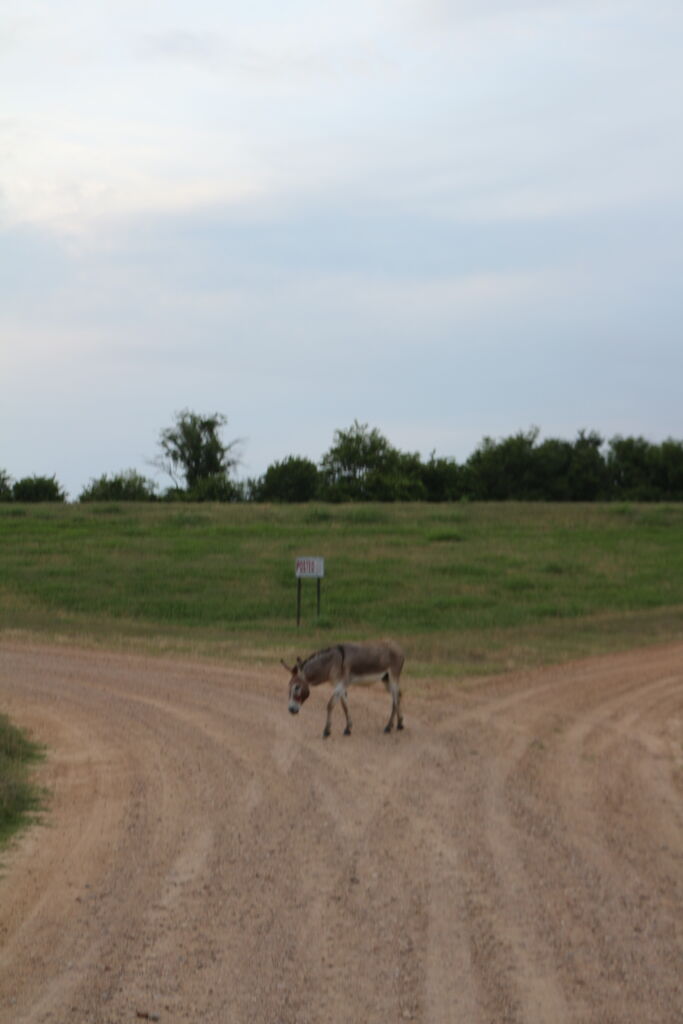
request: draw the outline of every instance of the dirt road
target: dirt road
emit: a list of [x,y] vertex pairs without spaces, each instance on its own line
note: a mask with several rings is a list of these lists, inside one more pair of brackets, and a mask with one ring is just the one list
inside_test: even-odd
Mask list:
[[0,707],[50,749],[41,778],[52,794],[48,816],[4,856],[0,877],[0,1021],[9,1024],[122,1024],[144,1020],[206,1024],[392,1024],[407,1020],[436,1024],[580,1024],[683,1022],[683,645],[613,657],[411,696],[409,660],[405,672],[405,732],[383,735],[389,700],[382,687],[351,693],[355,735],[344,739],[340,710],[330,740],[321,740],[326,694],[317,690],[296,719],[286,713],[286,676],[278,665],[259,673],[215,665],[5,643],[0,648]]

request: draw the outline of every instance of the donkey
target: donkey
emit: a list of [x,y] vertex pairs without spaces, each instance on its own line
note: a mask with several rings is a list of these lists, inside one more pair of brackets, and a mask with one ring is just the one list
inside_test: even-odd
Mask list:
[[349,715],[347,690],[351,683],[369,683],[381,680],[392,697],[391,715],[384,729],[385,733],[391,732],[395,720],[399,730],[403,729],[403,718],[401,712],[401,698],[400,679],[405,657],[397,645],[389,642],[374,644],[358,644],[344,643],[315,652],[303,661],[298,657],[295,666],[291,668],[282,660],[283,665],[291,675],[289,686],[289,712],[297,715],[310,693],[310,687],[326,682],[331,682],[334,688],[327,706],[327,716],[322,738],[327,738],[331,731],[331,717],[334,706],[340,701],[346,720],[344,735],[351,735],[352,722]]

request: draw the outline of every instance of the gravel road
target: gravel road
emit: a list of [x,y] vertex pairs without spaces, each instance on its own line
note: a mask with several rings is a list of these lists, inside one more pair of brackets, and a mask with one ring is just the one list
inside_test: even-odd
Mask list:
[[683,644],[454,686],[432,683],[411,694],[409,656],[404,676],[405,732],[383,735],[389,700],[382,686],[350,693],[355,734],[344,738],[339,709],[329,741],[321,738],[327,687],[316,690],[300,716],[287,715],[287,677],[279,664],[258,671],[208,662],[173,660],[4,641],[0,646],[0,709],[49,748],[39,776],[51,795],[47,815],[3,854],[0,870],[0,1021],[7,1024],[120,1024],[145,1020],[202,1024],[498,1024],[672,1024],[683,1021]]

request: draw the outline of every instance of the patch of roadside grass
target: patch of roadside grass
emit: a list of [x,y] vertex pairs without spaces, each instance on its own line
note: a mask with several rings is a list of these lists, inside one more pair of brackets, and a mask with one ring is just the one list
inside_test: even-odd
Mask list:
[[0,714],[0,847],[21,828],[29,823],[44,806],[44,794],[31,778],[31,769],[44,755],[43,748],[28,738],[26,733],[13,724],[5,715]]

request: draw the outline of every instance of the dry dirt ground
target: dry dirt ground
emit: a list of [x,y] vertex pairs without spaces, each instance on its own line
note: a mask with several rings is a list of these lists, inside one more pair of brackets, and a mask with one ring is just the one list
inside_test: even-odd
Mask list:
[[397,1022],[642,1024],[683,1021],[683,644],[447,688],[441,684],[411,695],[409,661],[404,675],[406,730],[386,737],[381,730],[390,706],[382,686],[350,693],[355,734],[345,739],[338,708],[331,739],[321,739],[327,686],[315,692],[299,717],[287,715],[285,672],[277,664],[258,673],[225,665],[6,643],[0,644],[0,708],[49,748],[40,776],[51,794],[48,814],[3,855],[0,873],[0,1021],[15,1024],[122,1024],[139,1021],[268,1024],[390,1024]]

